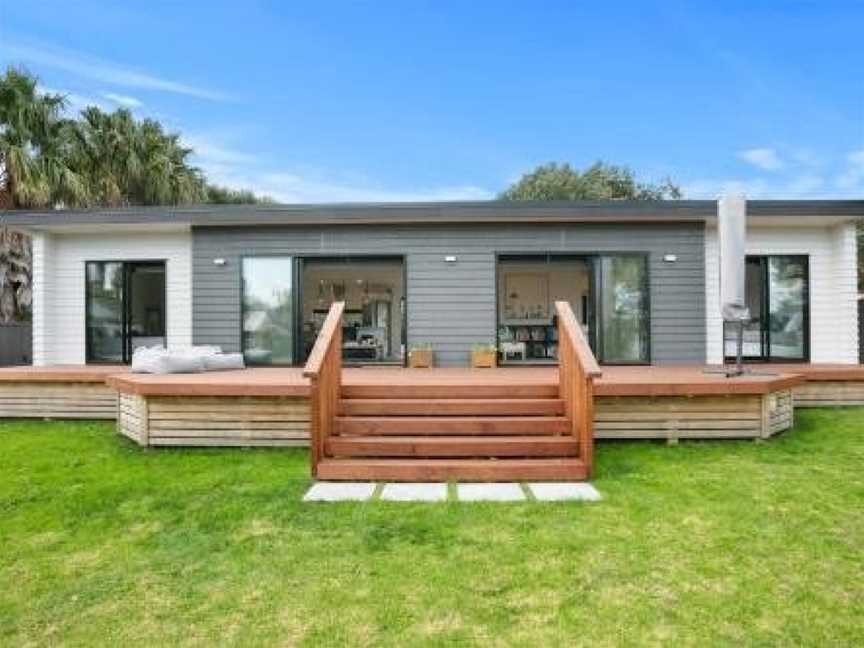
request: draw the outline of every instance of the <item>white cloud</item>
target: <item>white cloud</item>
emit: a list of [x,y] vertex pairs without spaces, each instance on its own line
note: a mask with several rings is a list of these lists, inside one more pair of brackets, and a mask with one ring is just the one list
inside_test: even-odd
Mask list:
[[37,47],[5,41],[3,49],[3,59],[53,68],[81,77],[117,86],[159,91],[218,101],[228,99],[224,94],[182,82],[162,78],[126,66],[98,59],[74,52],[46,46]]
[[837,176],[835,183],[839,189],[851,192],[856,192],[862,197],[864,197],[864,149],[850,152],[846,157],[846,167],[842,173]]
[[101,96],[111,102],[125,108],[134,109],[142,107],[143,103],[138,99],[134,97],[108,92],[104,92]]
[[469,185],[422,188],[394,188],[372,183],[366,184],[354,184],[324,175],[305,175],[285,170],[266,171],[261,173],[237,173],[233,169],[211,165],[202,165],[210,181],[219,185],[240,189],[249,189],[257,194],[268,196],[281,203],[332,203],[355,202],[399,202],[465,200],[487,200],[493,198],[493,193],[485,189]]
[[354,174],[335,174],[328,171],[288,169],[271,164],[264,155],[236,148],[228,140],[237,138],[199,134],[184,135],[181,143],[194,149],[193,162],[203,170],[211,183],[236,189],[248,189],[261,196],[268,196],[280,203],[403,202],[461,200],[488,200],[495,194],[483,188],[470,185],[398,188],[384,186],[365,177]]
[[839,159],[826,158],[809,151],[791,152],[781,172],[772,169],[771,173],[740,177],[699,178],[682,184],[682,190],[687,198],[702,198],[713,199],[726,192],[744,192],[748,197],[758,199],[864,199],[864,149],[851,151]]
[[190,134],[181,136],[181,145],[194,149],[198,162],[203,166],[210,164],[220,165],[227,164],[252,164],[259,158],[255,154],[235,149],[221,141],[204,134]]
[[768,171],[776,171],[783,168],[785,164],[774,149],[768,148],[752,148],[754,149],[743,150],[738,153],[738,157],[748,163],[760,169]]
[[801,174],[782,179],[757,177],[753,178],[730,178],[700,179],[685,184],[682,189],[686,198],[695,199],[714,199],[725,193],[743,193],[750,199],[807,199],[839,197],[831,191],[824,177],[814,174]]

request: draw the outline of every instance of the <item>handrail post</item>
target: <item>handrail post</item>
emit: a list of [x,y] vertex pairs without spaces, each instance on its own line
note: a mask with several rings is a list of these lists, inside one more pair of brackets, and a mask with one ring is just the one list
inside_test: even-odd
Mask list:
[[304,377],[308,378],[310,383],[310,459],[312,476],[316,478],[318,463],[324,458],[327,439],[333,432],[338,411],[341,388],[342,360],[342,318],[345,306],[345,302],[333,302],[304,368]]
[[565,402],[565,412],[570,422],[571,434],[578,440],[579,454],[586,468],[587,476],[591,476],[593,467],[594,411],[594,379],[603,375],[581,328],[577,321],[569,303],[565,301],[556,301],[555,307],[558,320],[559,358],[559,395]]

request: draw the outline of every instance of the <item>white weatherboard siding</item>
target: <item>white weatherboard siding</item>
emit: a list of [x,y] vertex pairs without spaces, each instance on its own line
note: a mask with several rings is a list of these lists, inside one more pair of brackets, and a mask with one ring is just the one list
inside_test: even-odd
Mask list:
[[[828,227],[749,227],[747,235],[747,255],[805,255],[809,256],[810,320],[810,361],[816,363],[858,363],[857,256],[854,224],[849,223]],[[717,228],[709,225],[705,234],[707,363],[715,364],[723,362],[722,319],[720,315],[718,248]]]
[[34,292],[33,361],[34,365],[85,364],[85,261],[100,261],[164,260],[166,264],[167,343],[170,348],[192,344],[191,235],[190,231],[144,232],[140,230],[107,234],[90,233],[72,234],[35,234],[34,239]]
[[51,257],[51,236],[42,232],[37,232],[32,235],[32,322],[32,364],[37,365],[46,365],[45,331],[47,324],[47,305],[50,300],[49,296],[53,291],[49,278],[48,261]]

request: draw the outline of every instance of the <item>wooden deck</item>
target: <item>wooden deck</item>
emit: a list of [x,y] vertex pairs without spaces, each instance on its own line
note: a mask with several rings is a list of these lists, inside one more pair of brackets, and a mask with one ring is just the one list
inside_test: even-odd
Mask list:
[[181,374],[161,375],[124,373],[103,378],[108,384],[119,392],[144,396],[184,396],[191,397],[202,396],[225,397],[282,397],[286,396],[309,397],[309,380],[304,378],[302,368],[249,368],[249,369],[191,374]]
[[[201,374],[156,376],[129,373],[125,366],[70,366],[0,368],[0,418],[119,418],[121,425],[137,442],[149,445],[295,445],[308,443],[310,385],[301,368],[261,368]],[[701,367],[604,367],[594,386],[596,438],[703,438],[767,436],[792,425],[792,407],[864,405],[864,365],[815,365],[785,364],[753,367],[770,376],[754,375],[731,379],[704,373]],[[514,418],[500,425],[518,432],[517,417],[561,416],[563,412],[559,396],[558,369],[549,366],[488,369],[441,368],[410,370],[390,367],[344,368],[342,386],[346,414],[360,418],[378,416],[382,411],[405,417],[404,424],[417,427],[410,419],[429,415],[432,400],[439,399],[433,409],[453,417],[497,416]],[[513,452],[529,440],[507,442]],[[539,428],[561,424],[534,420]],[[456,389],[460,397],[450,399]]]
[[[303,396],[308,395],[309,383],[301,368],[251,368],[243,370],[193,374],[161,375],[133,374],[123,365],[59,365],[47,367],[16,367],[0,368],[0,385],[7,383],[106,383],[122,392],[143,395],[180,396]],[[730,379],[717,375],[705,374],[700,366],[603,366],[603,376],[596,381],[596,396],[716,395],[739,393],[756,394],[774,390],[779,386],[792,387],[808,382],[864,382],[864,365],[816,364],[752,365],[755,371],[776,374],[769,376],[758,375]],[[529,390],[548,391],[557,385],[558,375],[556,366],[512,367],[492,369],[442,368],[410,370],[391,367],[350,367],[344,369],[343,385],[355,391],[369,393],[395,383],[424,389],[455,385],[475,389],[527,386]]]

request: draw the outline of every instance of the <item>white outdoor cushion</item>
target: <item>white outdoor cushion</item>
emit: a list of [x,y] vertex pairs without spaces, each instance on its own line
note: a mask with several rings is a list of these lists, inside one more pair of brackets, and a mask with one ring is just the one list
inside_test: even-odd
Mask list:
[[207,371],[243,369],[244,363],[242,355],[238,353],[232,354],[221,354],[221,347],[201,345],[168,350],[163,347],[141,347],[134,351],[130,370],[134,373],[166,374],[179,373],[196,373]]
[[206,355],[201,357],[205,371],[239,370],[245,368],[244,360],[242,354],[238,353],[224,353],[226,354]]

